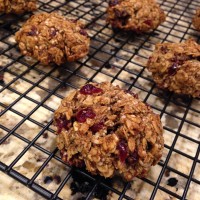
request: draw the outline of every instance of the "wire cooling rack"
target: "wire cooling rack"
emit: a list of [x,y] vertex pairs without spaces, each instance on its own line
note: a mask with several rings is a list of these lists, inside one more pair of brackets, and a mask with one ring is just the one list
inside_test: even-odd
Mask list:
[[[14,39],[14,34],[31,14],[29,13],[18,16],[0,14],[0,23],[0,108],[1,114],[0,123],[0,170],[8,176],[12,177],[40,195],[37,199],[95,199],[191,199],[199,199],[200,193],[200,158],[199,154],[200,146],[200,125],[199,121],[200,113],[199,108],[200,100],[159,90],[152,80],[150,74],[144,67],[156,43],[166,41],[179,42],[192,37],[198,41],[199,35],[192,27],[191,20],[200,1],[196,0],[158,0],[167,15],[166,21],[151,33],[140,35],[129,32],[116,32],[105,22],[107,2],[100,0],[77,0],[73,1],[57,0],[47,0],[39,2],[39,8],[37,12],[48,12],[57,11],[71,18],[80,18],[85,23],[91,38],[91,46],[89,55],[82,60],[72,63],[66,63],[60,67],[54,66],[43,66],[35,60],[20,54]],[[109,81],[122,87],[138,93],[140,98],[151,106],[155,112],[160,114],[164,129],[165,146],[163,156],[159,164],[152,168],[148,177],[141,179],[135,178],[133,182],[126,183],[116,178],[106,180],[101,177],[92,176],[82,169],[71,168],[62,162],[55,144],[54,128],[52,124],[53,113],[58,106],[62,98],[72,89],[77,88],[89,81]]]

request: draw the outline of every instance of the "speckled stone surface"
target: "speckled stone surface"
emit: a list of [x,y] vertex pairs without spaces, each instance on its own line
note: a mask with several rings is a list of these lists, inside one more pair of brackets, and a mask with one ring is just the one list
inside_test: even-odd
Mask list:
[[1,189],[0,198],[2,200],[15,200],[13,199],[26,200],[28,199],[33,200],[42,200],[46,199],[42,197],[36,193],[20,183],[12,178],[8,176],[2,172],[0,172],[1,181],[0,184],[0,191]]

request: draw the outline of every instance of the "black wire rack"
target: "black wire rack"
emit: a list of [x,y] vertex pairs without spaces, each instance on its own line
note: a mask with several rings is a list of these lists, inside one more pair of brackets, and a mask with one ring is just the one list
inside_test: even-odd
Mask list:
[[[94,199],[160,199],[198,199],[200,195],[200,125],[199,121],[200,113],[199,108],[200,102],[198,98],[194,99],[186,96],[159,90],[154,83],[149,73],[144,67],[156,43],[166,41],[179,42],[192,37],[198,41],[199,33],[192,28],[191,20],[200,2],[196,0],[158,0],[167,15],[166,21],[151,33],[139,35],[130,32],[114,31],[106,22],[106,9],[108,5],[106,1],[98,0],[76,0],[72,1],[62,0],[39,1],[39,8],[37,12],[50,12],[57,11],[68,17],[81,19],[85,23],[91,38],[90,52],[87,57],[77,62],[64,64],[60,67],[54,66],[43,66],[37,61],[21,55],[14,40],[14,34],[31,15],[31,12],[20,16],[0,14],[0,108],[1,114],[0,123],[0,170],[9,176],[15,179],[46,199]],[[155,112],[160,114],[164,127],[164,133],[165,143],[163,156],[159,164],[155,166],[147,177],[142,179],[135,178],[134,182],[126,183],[116,178],[106,180],[101,177],[91,175],[83,169],[74,169],[62,162],[55,144],[54,128],[52,124],[53,113],[59,104],[61,99],[72,89],[77,88],[89,81],[99,82],[104,81],[109,81],[122,87],[138,93],[140,98],[151,106]],[[7,145],[11,145],[11,150]]]

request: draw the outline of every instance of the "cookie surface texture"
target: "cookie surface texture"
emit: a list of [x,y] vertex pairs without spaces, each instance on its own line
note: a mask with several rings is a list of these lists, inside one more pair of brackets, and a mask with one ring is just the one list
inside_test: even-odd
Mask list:
[[125,30],[130,30],[139,33],[149,32],[150,31],[157,28],[161,23],[165,21],[165,16],[164,12],[154,0],[142,0],[144,1],[138,0],[112,0],[109,2],[109,6],[107,10],[107,19],[108,23],[110,23],[113,28],[117,28]]
[[105,82],[100,84],[94,83],[87,84],[81,88],[70,93],[67,97],[63,99],[61,105],[55,112],[54,123],[57,128],[57,145],[60,151],[62,160],[72,166],[81,167],[85,167],[91,173],[95,175],[100,175],[106,177],[111,177],[115,175],[120,175],[125,181],[131,181],[136,176],[142,177],[147,174],[151,166],[156,164],[161,159],[163,148],[163,130],[159,115],[153,113],[150,107],[138,99],[136,95],[131,92],[123,90],[118,86],[114,86],[110,83]]
[[37,9],[37,0],[0,0],[0,12],[4,13],[8,13],[21,14],[27,12],[33,11]]
[[90,40],[83,26],[79,21],[75,20],[71,20],[67,19],[60,15],[56,13],[41,13],[32,16],[22,27],[16,34],[16,40],[19,44],[20,49],[22,54],[33,57],[40,61],[42,64],[47,65],[53,63],[59,65],[67,61],[71,62],[82,58],[88,54],[89,48]]
[[181,43],[167,43],[157,44],[154,51],[150,57],[147,64],[147,68],[152,74],[154,80],[160,88],[169,90],[179,94],[184,94],[189,95],[193,97],[200,97],[200,60],[199,62],[200,54],[200,45],[195,42],[195,41],[191,39]]

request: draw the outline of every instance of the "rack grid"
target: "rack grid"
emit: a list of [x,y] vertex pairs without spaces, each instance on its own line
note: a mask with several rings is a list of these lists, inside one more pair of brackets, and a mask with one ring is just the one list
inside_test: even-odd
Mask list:
[[[200,114],[199,107],[200,103],[199,98],[194,99],[187,96],[176,94],[158,89],[152,79],[150,74],[145,68],[145,63],[152,52],[155,44],[167,41],[172,42],[181,42],[191,37],[199,41],[199,34],[191,25],[192,18],[200,2],[199,0],[157,0],[167,15],[166,21],[151,33],[140,35],[129,32],[115,31],[106,23],[106,9],[108,5],[106,1],[98,0],[76,0],[72,1],[62,0],[39,1],[39,8],[37,12],[50,12],[57,11],[68,17],[81,20],[85,23],[91,38],[91,45],[89,55],[85,58],[73,63],[66,63],[59,67],[54,65],[44,66],[35,60],[21,55],[14,39],[14,34],[33,13],[27,13],[19,16],[0,14],[0,21],[0,126],[0,170],[37,193],[47,199],[61,199],[80,198],[89,200],[94,198],[105,199],[196,199],[200,194],[200,125],[199,120]],[[163,156],[159,164],[154,167],[146,178],[141,179],[137,178],[131,183],[126,183],[116,178],[106,180],[98,176],[92,176],[83,169],[73,168],[62,162],[55,144],[55,136],[52,121],[53,114],[60,102],[70,90],[77,88],[89,81],[99,82],[108,81],[138,93],[140,99],[147,103],[160,115],[164,128],[165,143]],[[71,188],[75,196],[65,193]],[[80,186],[80,181],[85,184],[84,188],[73,188]]]

